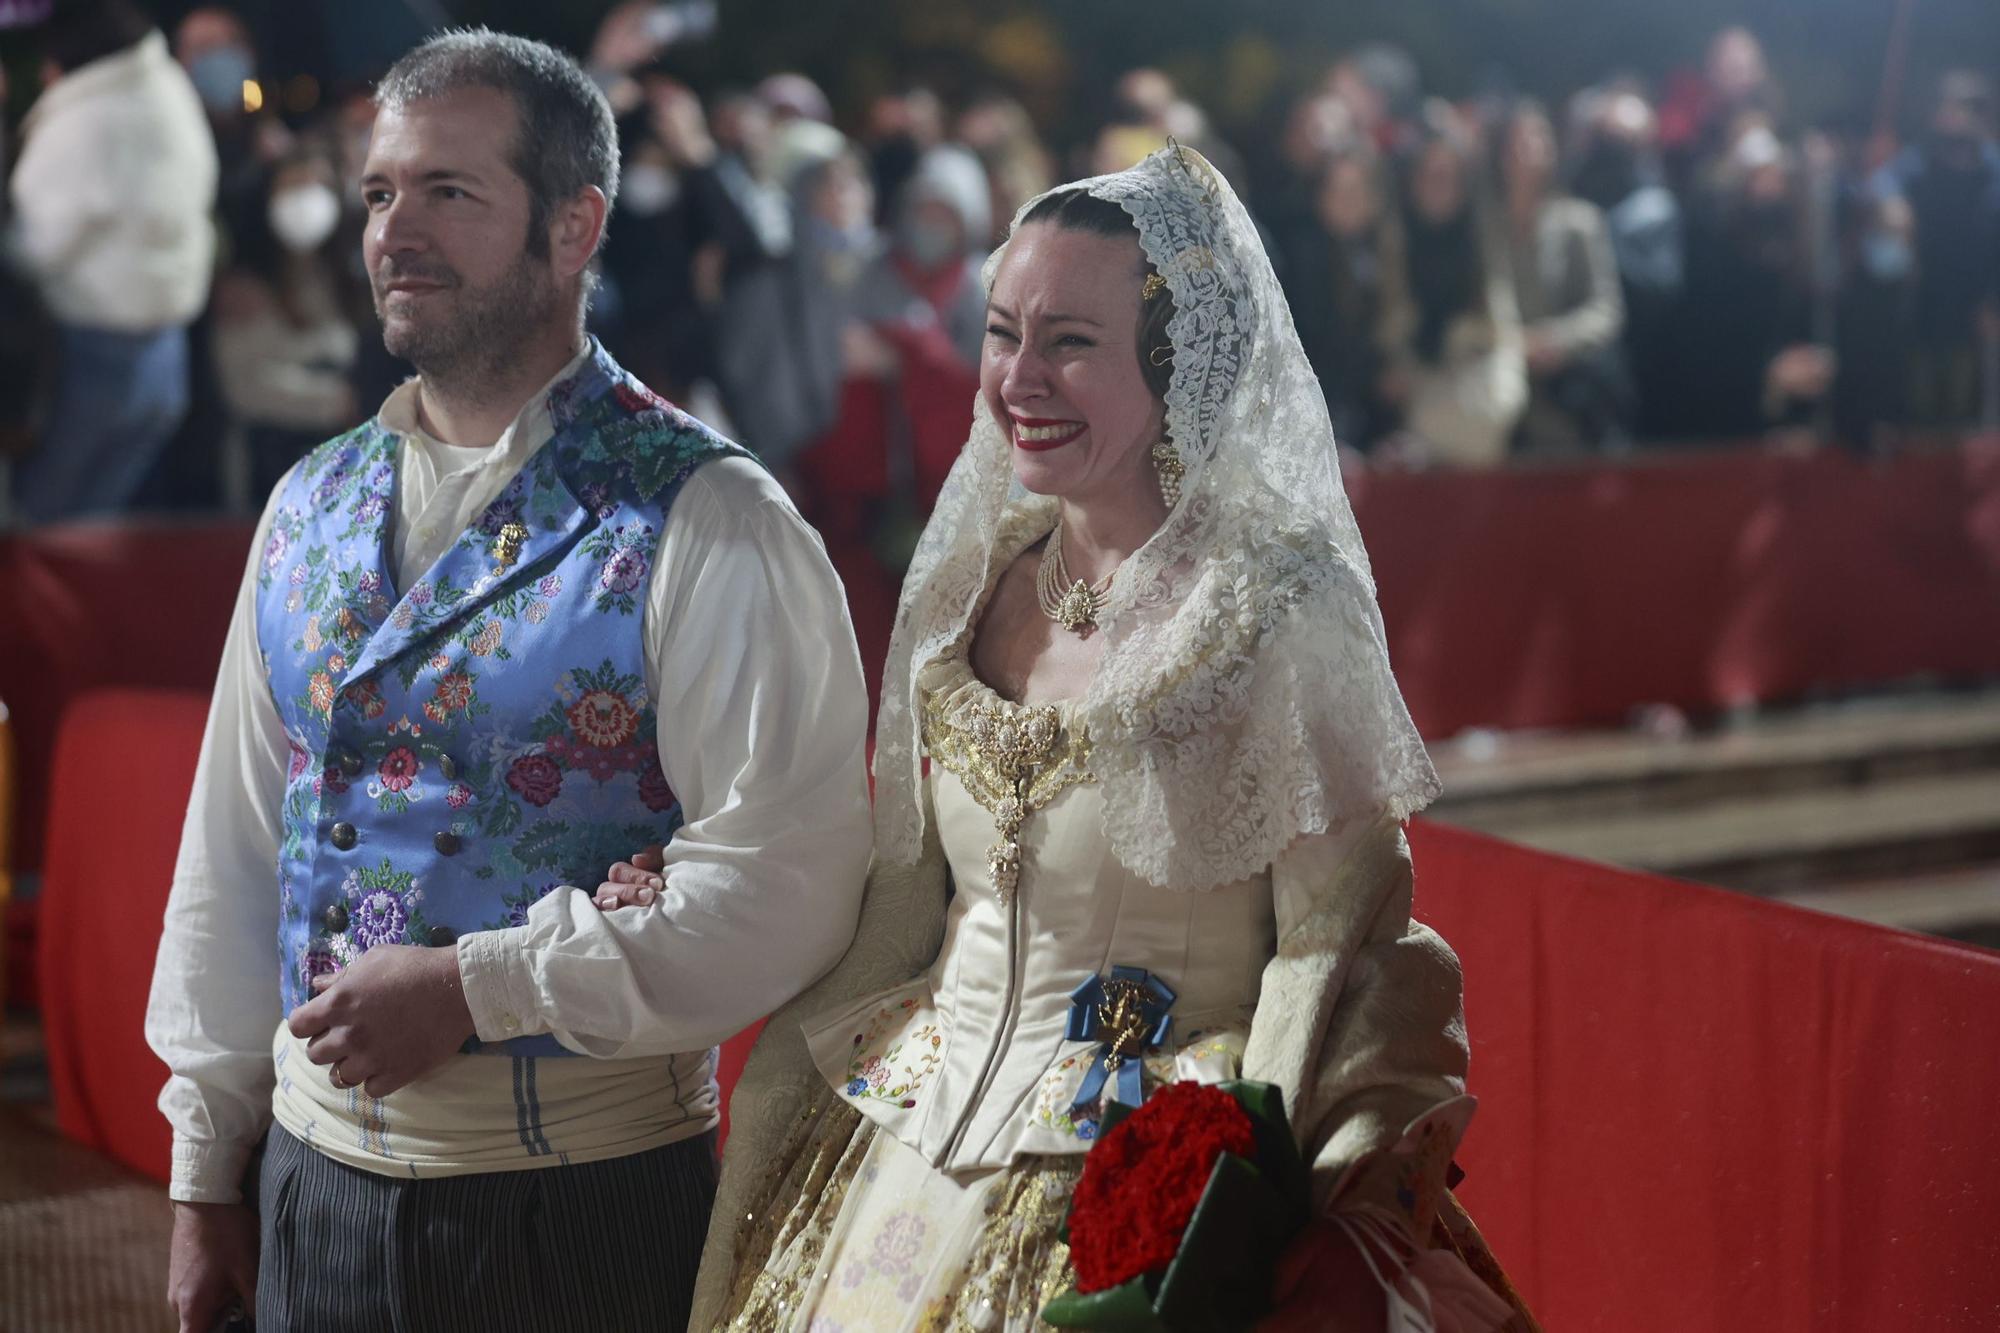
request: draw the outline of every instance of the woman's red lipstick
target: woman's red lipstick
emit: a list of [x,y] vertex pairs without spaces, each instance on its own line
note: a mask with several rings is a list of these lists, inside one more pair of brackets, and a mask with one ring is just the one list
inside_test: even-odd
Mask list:
[[[1078,438],[1087,428],[1085,423],[1055,419],[1033,419],[1009,416],[1014,426],[1013,442],[1018,447],[1031,452],[1043,452],[1064,446]],[[1023,429],[1044,431],[1064,427],[1042,438],[1028,439],[1022,436]]]

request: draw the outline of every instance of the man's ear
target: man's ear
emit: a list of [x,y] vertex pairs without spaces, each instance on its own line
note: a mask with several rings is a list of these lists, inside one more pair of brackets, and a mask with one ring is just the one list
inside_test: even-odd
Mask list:
[[610,204],[602,190],[591,184],[556,209],[550,223],[550,256],[557,273],[566,279],[582,273],[595,252],[606,222]]

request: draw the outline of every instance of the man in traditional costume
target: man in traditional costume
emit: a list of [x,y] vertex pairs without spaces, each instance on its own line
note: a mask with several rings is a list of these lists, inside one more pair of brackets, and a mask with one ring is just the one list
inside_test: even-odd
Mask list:
[[[593,257],[618,180],[616,132],[603,97],[571,59],[535,42],[478,31],[445,34],[408,54],[385,77],[365,176],[366,258],[388,349],[419,369],[369,423],[318,448],[282,482],[266,507],[225,650],[159,952],[147,1033],[172,1072],[160,1102],[174,1129],[172,1297],[184,1329],[206,1331],[232,1303],[254,1310],[260,1330],[681,1328],[715,1184],[715,1044],[781,1003],[830,965],[851,938],[869,840],[862,675],[840,587],[815,536],[755,460],[631,380],[582,330]],[[582,892],[634,848],[665,842],[641,911],[600,914]]]

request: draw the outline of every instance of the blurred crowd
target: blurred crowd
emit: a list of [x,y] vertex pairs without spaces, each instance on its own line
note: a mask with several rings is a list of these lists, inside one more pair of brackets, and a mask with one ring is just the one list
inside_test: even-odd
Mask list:
[[[1715,35],[1704,61],[1658,83],[1614,75],[1556,105],[1500,92],[1454,103],[1428,95],[1414,60],[1386,44],[1353,50],[1292,102],[1282,133],[1235,145],[1163,72],[1133,69],[1109,89],[1096,131],[1055,145],[1007,92],[903,88],[841,120],[821,87],[799,72],[697,93],[663,57],[713,26],[713,5],[636,3],[613,8],[585,56],[620,117],[624,177],[604,247],[590,327],[631,371],[760,452],[834,544],[868,548],[896,567],[968,429],[984,322],[979,268],[1022,201],[1061,179],[1124,167],[1171,138],[1207,153],[1257,215],[1351,465],[1409,467],[1613,453],[1651,442],[1771,441],[1881,449],[1917,434],[2000,424],[2000,154],[1991,81],[1973,69],[1945,73],[1902,139],[1795,124],[1756,36],[1738,27]],[[10,178],[0,299],[0,452],[12,456],[12,512],[26,522],[130,506],[251,509],[305,449],[367,417],[406,371],[381,349],[360,257],[360,172],[373,115],[366,88],[281,87],[261,77],[253,35],[228,8],[199,8],[164,34],[125,0],[0,0],[0,21],[29,25],[44,83],[25,120],[0,139]]]

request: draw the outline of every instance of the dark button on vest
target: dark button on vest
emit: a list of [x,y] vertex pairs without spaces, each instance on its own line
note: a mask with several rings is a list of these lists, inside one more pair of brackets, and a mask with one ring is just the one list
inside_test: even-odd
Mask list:
[[358,839],[357,831],[351,823],[343,821],[334,824],[330,831],[330,840],[335,848],[344,851],[354,847]]
[[335,903],[327,907],[323,915],[323,921],[327,930],[335,934],[345,933],[349,924],[349,915],[347,907],[341,903]]

